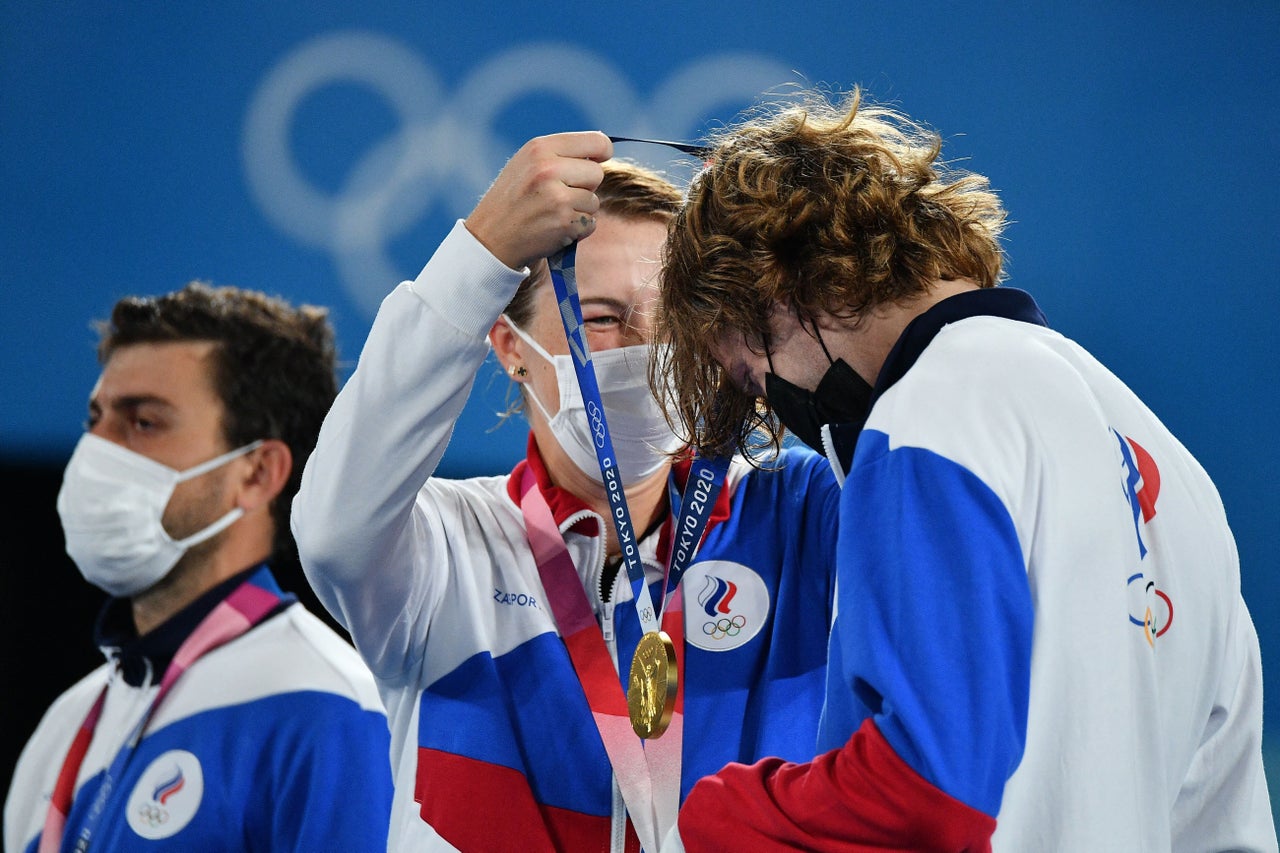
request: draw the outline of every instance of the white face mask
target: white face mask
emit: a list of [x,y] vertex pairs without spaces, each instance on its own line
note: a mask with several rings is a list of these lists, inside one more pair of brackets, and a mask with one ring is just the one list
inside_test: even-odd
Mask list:
[[[672,431],[648,384],[649,347],[645,344],[604,350],[591,356],[623,485],[631,485],[655,473],[670,461],[670,454],[683,445]],[[524,384],[530,398],[541,412],[562,449],[580,470],[598,483],[603,483],[592,435],[571,355],[551,355],[504,314],[503,319],[518,336],[555,369],[560,404],[554,416],[550,414],[529,383]]]
[[57,503],[69,554],[87,581],[116,597],[134,596],[162,580],[190,547],[205,541],[230,526],[244,514],[238,506],[201,531],[178,541],[171,538],[162,526],[162,517],[176,485],[219,467],[261,445],[259,440],[181,472],[107,440],[88,433],[82,436],[66,468]]

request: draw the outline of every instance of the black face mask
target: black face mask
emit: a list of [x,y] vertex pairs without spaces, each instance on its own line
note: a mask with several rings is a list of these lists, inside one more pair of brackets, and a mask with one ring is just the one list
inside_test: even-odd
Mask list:
[[842,359],[833,360],[814,392],[803,389],[769,371],[765,376],[765,399],[782,424],[803,442],[820,453],[826,454],[822,442],[821,427],[825,424],[848,424],[854,432],[861,429],[869,413],[873,388]]

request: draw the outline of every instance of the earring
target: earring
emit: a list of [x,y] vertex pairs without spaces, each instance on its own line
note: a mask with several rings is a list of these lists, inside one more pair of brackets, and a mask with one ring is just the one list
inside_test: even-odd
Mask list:
[[515,378],[517,377],[524,378],[528,373],[527,369],[523,366],[509,365],[507,371],[510,377]]

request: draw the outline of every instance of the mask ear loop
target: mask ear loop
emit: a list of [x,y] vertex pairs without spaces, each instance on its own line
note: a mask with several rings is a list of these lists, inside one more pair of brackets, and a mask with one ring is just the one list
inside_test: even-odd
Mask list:
[[[819,331],[819,328],[815,318],[810,320],[812,327],[813,333],[830,365],[833,365],[835,361],[827,349]],[[803,329],[803,321],[801,321],[801,326]]]
[[[813,335],[819,344],[830,365],[833,365],[835,361],[826,347],[824,341],[821,336],[816,320],[811,320]],[[764,350],[769,368],[769,372],[777,375],[772,363],[771,356],[770,338],[767,332],[763,336]],[[804,328],[804,321],[800,320],[801,328]]]
[[[501,317],[515,334],[538,355],[550,364],[554,365],[554,357],[525,331],[516,324],[507,314],[503,313]],[[520,383],[523,390],[533,402],[542,415],[546,423],[550,424],[553,418],[534,390],[531,382]],[[523,377],[527,374],[527,369],[522,366],[512,370],[513,377],[517,375]]]
[[554,364],[554,357],[529,334],[521,328],[505,313],[499,315],[517,336],[547,363]]

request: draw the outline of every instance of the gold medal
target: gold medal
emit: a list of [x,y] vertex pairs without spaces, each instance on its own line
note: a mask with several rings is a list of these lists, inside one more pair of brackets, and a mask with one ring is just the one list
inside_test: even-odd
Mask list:
[[638,644],[632,662],[628,681],[627,700],[630,719],[633,729],[639,737],[647,739],[657,738],[663,734],[672,719],[678,685],[678,674],[674,644],[666,633],[660,630],[645,633]]

